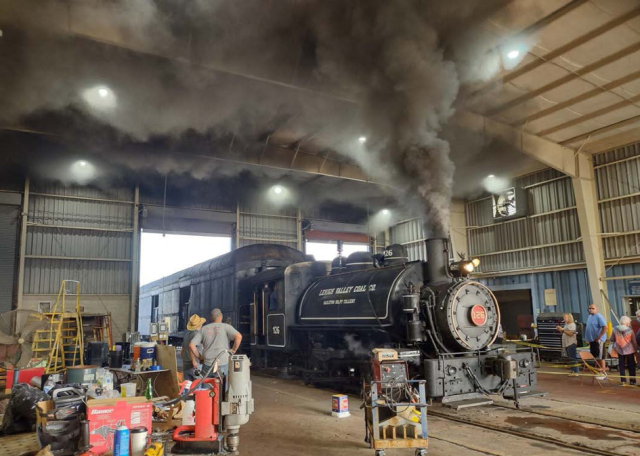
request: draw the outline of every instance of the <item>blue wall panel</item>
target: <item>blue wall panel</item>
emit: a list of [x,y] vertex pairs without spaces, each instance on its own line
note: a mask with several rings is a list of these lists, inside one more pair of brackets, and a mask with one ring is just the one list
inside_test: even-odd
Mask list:
[[[535,313],[548,312],[565,312],[580,313],[584,322],[588,315],[587,307],[592,301],[586,268],[568,270],[486,278],[479,280],[493,290],[526,289],[531,289],[533,309]],[[630,279],[607,281],[607,288],[611,305],[618,316],[625,314],[623,298],[628,294],[628,283]],[[640,275],[640,263],[614,266],[607,271],[607,277],[619,276]],[[544,306],[544,289],[556,289],[557,301],[557,306],[553,307]]]

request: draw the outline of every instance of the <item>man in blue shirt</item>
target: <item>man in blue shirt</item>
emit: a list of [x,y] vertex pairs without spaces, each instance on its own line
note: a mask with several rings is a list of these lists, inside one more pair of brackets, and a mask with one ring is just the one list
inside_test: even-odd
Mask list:
[[585,341],[589,343],[591,353],[597,361],[596,361],[601,370],[605,370],[604,351],[604,343],[606,339],[606,334],[607,326],[605,318],[599,313],[595,304],[591,304],[588,308],[589,312],[589,316],[587,320],[584,336]]

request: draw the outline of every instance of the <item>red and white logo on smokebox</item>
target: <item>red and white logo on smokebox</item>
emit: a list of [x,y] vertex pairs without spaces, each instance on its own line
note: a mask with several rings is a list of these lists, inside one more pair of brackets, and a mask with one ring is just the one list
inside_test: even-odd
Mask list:
[[487,313],[485,308],[481,305],[474,305],[471,309],[471,320],[474,325],[479,326],[484,325],[487,321]]

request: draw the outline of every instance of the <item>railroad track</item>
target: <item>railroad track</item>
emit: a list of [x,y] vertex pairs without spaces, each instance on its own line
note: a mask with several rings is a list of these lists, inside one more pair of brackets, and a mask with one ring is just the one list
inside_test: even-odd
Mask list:
[[[534,409],[531,407],[522,407],[518,409],[514,406],[503,404],[498,404],[494,403],[493,406],[516,411],[518,410],[537,415],[542,416],[564,419],[566,419],[584,424],[595,425],[621,431],[640,432],[640,422],[634,423],[618,423],[615,425],[610,422],[605,422],[595,419],[584,419],[570,418],[563,414],[555,413],[551,411],[543,411]],[[639,419],[640,420],[640,413],[639,415]]]
[[[586,438],[581,439],[579,443],[560,439],[540,432],[536,432],[537,427],[533,423],[530,430],[526,430],[521,427],[511,427],[508,422],[497,423],[500,417],[490,420],[490,414],[485,412],[485,416],[483,421],[467,416],[459,411],[454,413],[436,409],[435,407],[431,407],[428,412],[430,416],[485,429],[500,433],[519,437],[524,439],[533,440],[589,454],[605,456],[635,455],[640,445],[640,434],[634,435],[635,431],[631,431],[624,429],[616,429],[612,427],[583,422],[562,417],[553,416],[553,420],[560,420],[564,422],[564,427],[571,428],[571,423],[581,423],[600,428],[608,428],[602,433],[607,436],[616,435],[620,447],[630,446],[629,451],[620,452],[613,448],[599,448],[585,444]],[[522,414],[529,414],[520,418],[526,425],[526,419],[536,421],[529,415],[544,415],[542,414],[503,407],[511,412],[516,411]],[[487,454],[496,454],[490,451],[486,451]],[[612,441],[610,438],[605,441]],[[476,450],[483,451],[481,448]]]

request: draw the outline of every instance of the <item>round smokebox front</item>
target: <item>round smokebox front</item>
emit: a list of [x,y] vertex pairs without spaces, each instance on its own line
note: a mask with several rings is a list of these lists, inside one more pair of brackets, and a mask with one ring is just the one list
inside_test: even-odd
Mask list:
[[[445,333],[448,328],[449,337],[445,338],[456,344],[455,350],[479,350],[484,348],[494,341],[500,321],[500,314],[496,299],[488,288],[478,282],[463,282],[452,288],[440,307],[440,316],[446,316],[447,329],[441,326],[441,330]],[[448,346],[453,345],[448,342]]]

